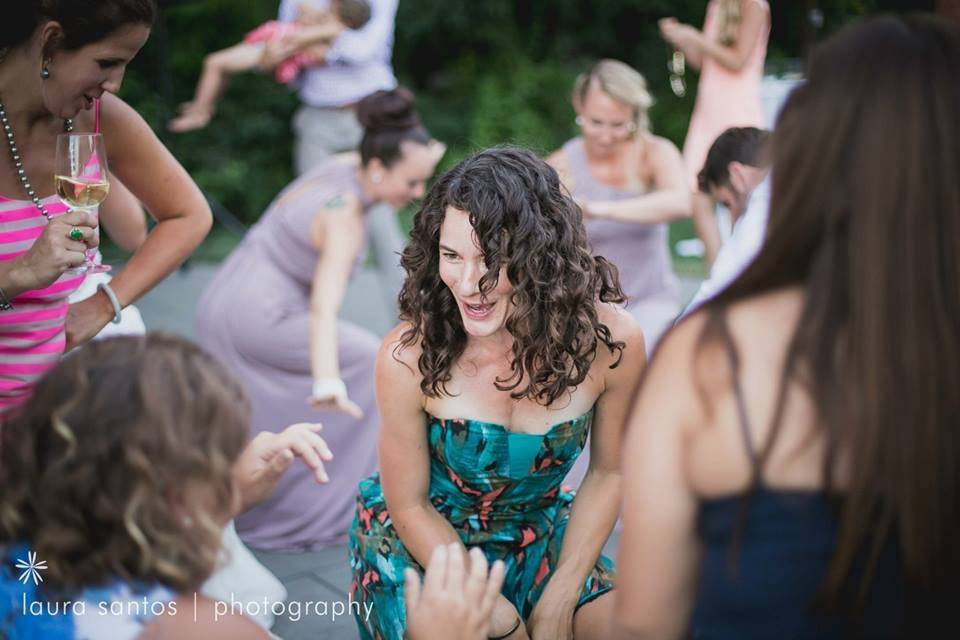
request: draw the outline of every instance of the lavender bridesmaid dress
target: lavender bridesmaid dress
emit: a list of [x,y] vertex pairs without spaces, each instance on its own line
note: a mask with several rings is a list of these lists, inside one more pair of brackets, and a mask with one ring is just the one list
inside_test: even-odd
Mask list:
[[242,381],[252,402],[252,435],[264,430],[276,432],[295,422],[323,422],[323,436],[334,453],[334,459],[325,465],[331,482],[321,486],[302,462],[296,461],[282,479],[272,497],[236,519],[236,528],[242,539],[253,548],[286,551],[314,549],[345,543],[355,504],[358,482],[375,471],[377,460],[376,442],[379,419],[374,394],[374,365],[380,339],[367,330],[343,321],[337,322],[339,368],[351,399],[364,410],[364,418],[358,421],[340,413],[316,411],[306,404],[312,383],[309,349],[310,301],[313,275],[319,256],[309,241],[311,223],[315,215],[324,215],[324,205],[337,197],[351,195],[359,198],[365,209],[370,206],[356,179],[356,164],[334,155],[290,184],[276,199],[224,263],[199,300],[197,315],[197,335],[202,346],[218,358]]
[[[618,267],[622,287],[627,297],[626,307],[641,325],[649,354],[663,332],[670,326],[680,310],[679,283],[673,272],[668,245],[667,225],[663,223],[653,224],[635,223],[602,219],[585,219],[585,225],[594,253],[610,260]],[[573,183],[573,196],[579,200],[610,201],[623,200],[643,195],[642,191],[627,191],[601,183],[594,178],[588,166],[582,138],[577,137],[567,142],[562,148]]]
[[[585,219],[585,225],[594,254],[607,258],[618,267],[622,288],[627,297],[626,308],[635,318],[642,329],[647,353],[650,354],[661,335],[673,322],[680,310],[679,283],[673,272],[668,245],[667,225],[663,223],[655,224],[635,223],[603,219]],[[582,139],[578,137],[567,142],[562,148],[573,185],[572,195],[579,200],[610,201],[623,200],[643,195],[642,191],[627,191],[601,183],[594,178],[590,171]],[[589,447],[577,460],[566,480],[569,485],[579,486],[586,472],[589,462]]]

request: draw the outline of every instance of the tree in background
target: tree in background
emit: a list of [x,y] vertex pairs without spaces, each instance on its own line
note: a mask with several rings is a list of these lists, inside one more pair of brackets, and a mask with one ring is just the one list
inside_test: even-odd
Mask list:
[[[452,164],[474,149],[509,141],[544,151],[555,147],[576,132],[568,97],[574,76],[596,58],[613,56],[643,71],[657,102],[651,113],[655,131],[679,143],[683,140],[695,96],[692,91],[682,100],[670,92],[666,64],[670,51],[657,32],[656,20],[669,14],[696,25],[702,22],[707,0],[400,0],[393,62],[402,82],[417,91],[422,117],[431,131],[450,146],[445,163]],[[174,137],[163,127],[176,104],[190,97],[204,54],[236,42],[247,31],[275,15],[277,0],[168,0],[162,3],[162,17],[149,43],[128,74],[123,94],[150,122],[207,193],[251,224],[281,187],[292,179],[290,117],[296,105],[295,95],[266,76],[237,76],[223,100],[216,120],[205,130]],[[824,33],[855,16],[874,11],[883,0],[834,0],[822,2],[773,2],[773,30],[768,61],[799,58],[810,35],[807,30],[809,4],[821,6]]]

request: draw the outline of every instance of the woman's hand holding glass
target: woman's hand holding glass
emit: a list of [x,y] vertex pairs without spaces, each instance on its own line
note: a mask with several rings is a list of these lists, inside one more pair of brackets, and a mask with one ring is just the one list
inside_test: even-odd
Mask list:
[[[11,261],[8,277],[9,283],[8,288],[17,293],[44,288],[54,283],[63,273],[84,263],[86,250],[98,245],[97,219],[87,211],[74,211],[64,215],[55,217],[46,226],[41,234],[25,254]],[[80,241],[73,239],[71,235],[74,230],[79,230]]]
[[[102,135],[98,133],[74,134],[76,133],[58,135],[55,164],[55,183],[58,196],[70,209],[88,212],[96,220],[97,208],[107,196],[109,189],[108,171],[106,153]],[[87,242],[86,260],[70,272],[76,273],[99,273],[109,271],[111,267],[95,263],[93,249],[99,242],[98,229],[95,224],[94,233],[96,239],[92,242]],[[79,230],[71,229],[67,236],[72,240],[85,240],[88,235]]]

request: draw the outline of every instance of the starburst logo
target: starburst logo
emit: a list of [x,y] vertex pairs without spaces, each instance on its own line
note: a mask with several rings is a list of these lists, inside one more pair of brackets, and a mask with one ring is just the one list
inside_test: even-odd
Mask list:
[[31,578],[36,586],[44,580],[39,572],[48,569],[45,561],[37,561],[37,554],[33,551],[28,551],[28,560],[17,559],[15,567],[23,570],[18,580],[26,584]]

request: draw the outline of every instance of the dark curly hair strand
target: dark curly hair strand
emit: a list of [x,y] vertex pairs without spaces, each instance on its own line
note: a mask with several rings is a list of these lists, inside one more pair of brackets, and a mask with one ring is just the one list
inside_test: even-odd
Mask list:
[[496,381],[498,390],[509,391],[514,399],[529,398],[547,406],[584,381],[595,358],[600,341],[617,357],[614,367],[619,363],[624,346],[598,318],[597,302],[622,303],[625,299],[614,264],[591,254],[579,206],[564,192],[556,172],[532,152],[519,148],[503,147],[483,151],[465,160],[441,177],[432,187],[414,221],[411,239],[400,260],[407,276],[399,298],[401,317],[412,325],[401,337],[398,349],[421,341],[422,353],[419,359],[422,392],[433,397],[445,393],[451,368],[466,347],[467,338],[455,298],[439,275],[439,232],[448,207],[467,212],[488,268],[478,284],[483,295],[498,283],[501,264],[507,263],[507,276],[513,285],[512,301],[514,308],[504,326],[514,339],[510,377]]

